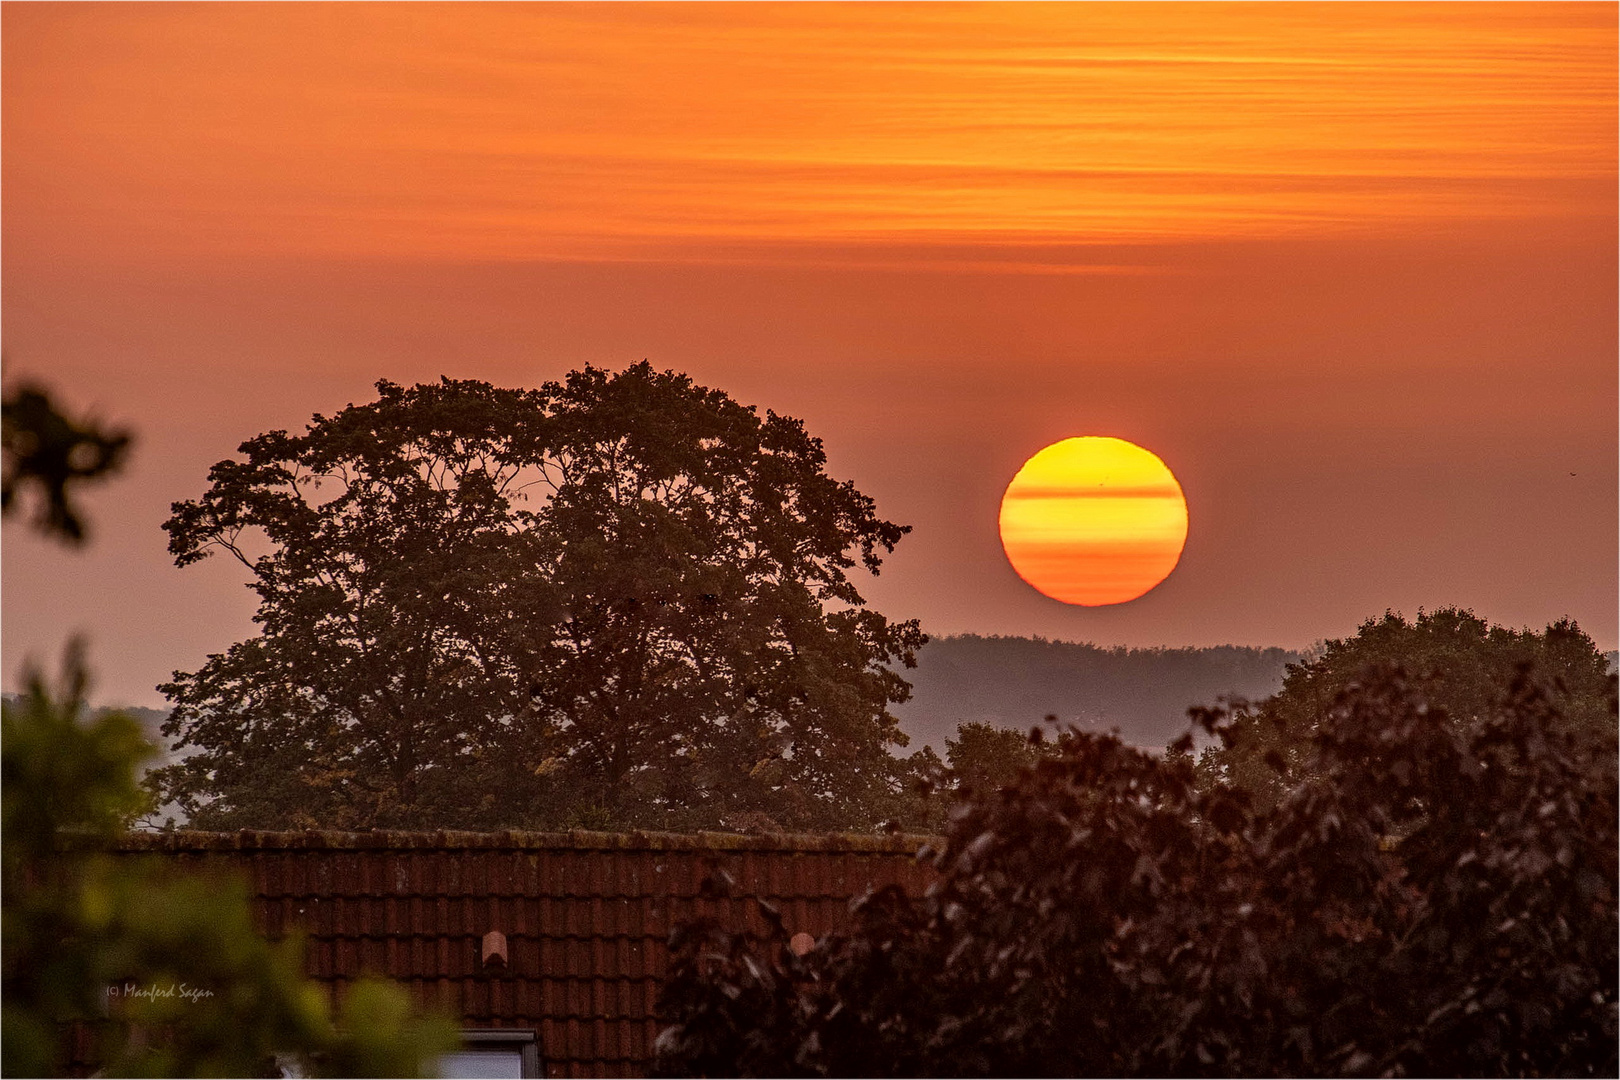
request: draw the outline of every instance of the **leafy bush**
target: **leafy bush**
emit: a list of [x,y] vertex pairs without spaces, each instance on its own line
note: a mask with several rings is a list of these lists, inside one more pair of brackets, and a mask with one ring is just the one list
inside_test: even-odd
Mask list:
[[[827,938],[799,957],[780,930],[757,938],[700,921],[677,932],[657,1065],[664,1075],[1614,1075],[1616,1071],[1616,808],[1611,747],[1594,751],[1527,667],[1469,725],[1454,723],[1400,667],[1379,666],[1340,689],[1312,725],[1301,782],[1263,809],[1236,785],[1198,782],[1189,737],[1162,758],[1074,729],[1013,784],[956,805],[934,862],[939,881],[917,900],[887,889],[857,903],[853,932]],[[1220,710],[1193,710],[1210,732],[1230,739],[1233,719]]]
[[300,1057],[305,1069],[329,1075],[416,1075],[438,1054],[455,1045],[455,1031],[446,1021],[415,1021],[404,989],[364,980],[349,990],[335,1018],[322,988],[302,978],[301,942],[266,943],[254,928],[244,884],[179,874],[101,852],[144,803],[133,768],[149,752],[133,720],[116,712],[85,720],[85,668],[74,650],[55,692],[34,674],[21,701],[3,705],[4,840],[3,1073],[9,1076],[66,1075],[72,1062],[67,1025],[77,1022],[90,1037],[87,1056],[115,1076],[267,1075],[277,1054]]

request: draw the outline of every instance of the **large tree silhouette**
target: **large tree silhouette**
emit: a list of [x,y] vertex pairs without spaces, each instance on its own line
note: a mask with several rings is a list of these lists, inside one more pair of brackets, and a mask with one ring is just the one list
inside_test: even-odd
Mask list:
[[180,800],[196,823],[218,826],[514,825],[867,827],[892,814],[902,783],[888,747],[905,742],[887,708],[909,692],[898,672],[924,640],[915,622],[892,624],[866,606],[849,572],[859,565],[872,572],[908,529],[877,518],[872,500],[826,474],[824,450],[798,421],[741,405],[725,394],[642,363],[616,374],[589,368],[530,392],[452,379],[406,389],[381,381],[378,401],[314,420],[302,436],[273,431],[241,445],[241,459],[216,464],[202,499],[177,505],[167,526],[178,565],[224,550],[251,570],[262,631],[163,688],[177,704],[166,731],[198,752],[162,773],[163,796]]

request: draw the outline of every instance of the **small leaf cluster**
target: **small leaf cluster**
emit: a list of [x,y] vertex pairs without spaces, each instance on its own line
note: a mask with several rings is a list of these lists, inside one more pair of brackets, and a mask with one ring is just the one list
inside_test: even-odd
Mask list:
[[[917,899],[886,889],[856,903],[852,928],[796,955],[780,927],[755,937],[702,921],[677,931],[658,1066],[665,1075],[1386,1075],[1614,1075],[1616,1068],[1616,809],[1611,746],[1595,751],[1528,666],[1515,670],[1497,697],[1461,725],[1398,665],[1372,666],[1330,698],[1303,737],[1305,769],[1278,798],[1262,806],[1242,787],[1199,776],[1188,737],[1161,757],[1074,729],[1012,783],[957,804],[931,861],[939,880]],[[1193,714],[1215,738],[1232,737],[1233,716],[1218,708]]]
[[40,532],[72,544],[84,543],[88,530],[74,496],[85,482],[107,477],[123,465],[132,440],[127,431],[107,429],[92,420],[75,420],[62,412],[44,388],[22,384],[7,391],[0,406],[0,443],[3,447],[4,470],[0,478],[0,511],[9,516],[26,490],[37,489],[39,497],[33,523]]

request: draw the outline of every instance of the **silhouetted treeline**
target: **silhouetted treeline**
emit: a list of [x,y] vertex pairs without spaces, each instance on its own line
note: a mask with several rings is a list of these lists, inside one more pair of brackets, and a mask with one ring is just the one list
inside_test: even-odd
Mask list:
[[[942,843],[924,848],[939,877],[920,897],[891,885],[852,904],[854,928],[801,947],[775,909],[762,903],[763,935],[702,915],[675,928],[654,1076],[1617,1076],[1615,683],[1577,625],[1562,619],[1541,633],[1493,628],[1463,609],[1443,609],[1409,622],[1392,613],[1289,673],[1282,704],[1263,715],[1282,737],[1265,759],[1290,782],[1261,800],[1241,770],[1224,764],[1253,714],[1198,709],[1197,723],[1224,747],[1195,762],[1190,732],[1159,755],[1075,727],[1043,740],[1000,786],[976,782],[948,814]],[[1451,664],[1423,674],[1377,655],[1392,640],[1425,667],[1448,644]],[[1513,659],[1538,646],[1549,663]]]
[[1124,648],[1023,637],[965,635],[936,637],[917,653],[918,667],[908,675],[914,687],[911,700],[892,709],[913,741],[941,749],[960,724],[976,722],[1027,730],[1032,719],[1054,714],[1061,720],[1103,732],[1117,726],[1124,742],[1139,746],[1162,746],[1186,730],[1188,705],[1213,702],[1224,695],[1260,700],[1280,689],[1287,665],[1302,660],[1300,651],[1227,645],[1202,648]]

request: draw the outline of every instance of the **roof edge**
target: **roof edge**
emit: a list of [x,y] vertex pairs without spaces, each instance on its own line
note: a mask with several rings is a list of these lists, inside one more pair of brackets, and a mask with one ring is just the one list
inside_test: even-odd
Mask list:
[[178,830],[166,832],[131,832],[111,839],[63,834],[60,845],[68,849],[152,852],[291,850],[685,850],[707,852],[745,851],[836,852],[913,855],[925,845],[941,846],[941,837],[914,834],[878,835],[848,833],[747,835],[712,832],[685,834],[640,831],[616,833],[575,830],[564,832],[533,832],[521,831],[477,832],[449,830],[344,832],[323,830],[210,832]]

